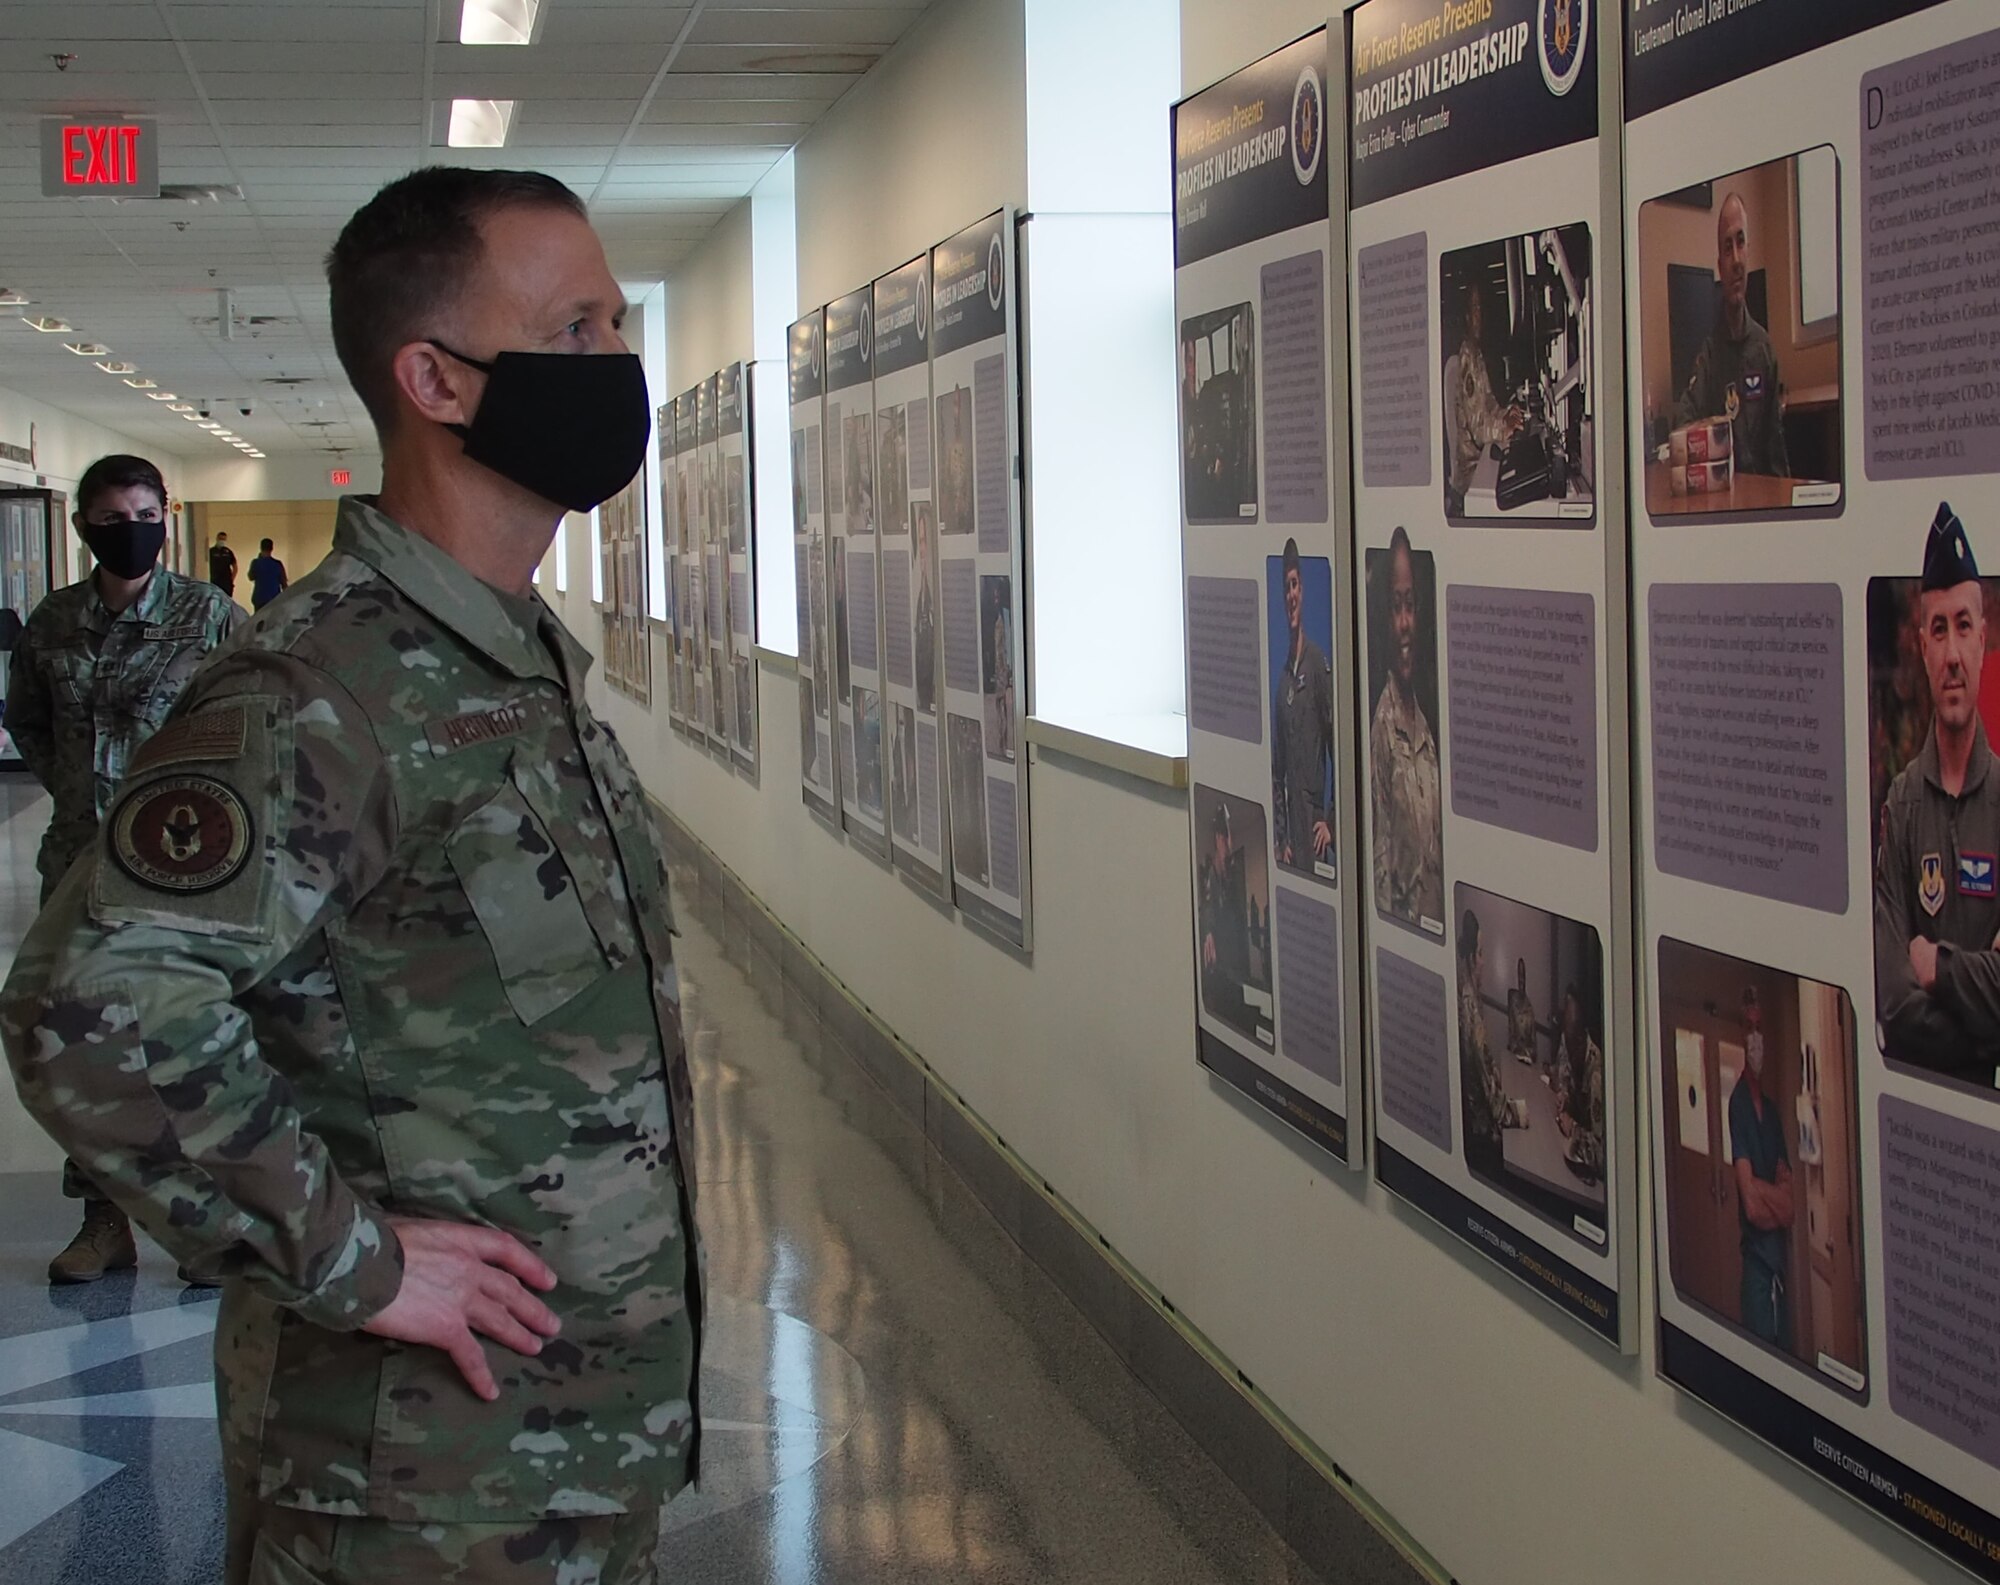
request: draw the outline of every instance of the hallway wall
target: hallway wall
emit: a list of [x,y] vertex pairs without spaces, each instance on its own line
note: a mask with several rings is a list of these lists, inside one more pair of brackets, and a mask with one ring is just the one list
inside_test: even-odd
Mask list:
[[[755,787],[669,732],[663,702],[651,714],[600,691],[598,703],[631,752],[647,785],[1022,1157],[1436,1559],[1466,1585],[1537,1585],[1615,1577],[1639,1585],[1677,1585],[1685,1579],[1956,1580],[1954,1572],[1655,1380],[1651,1338],[1637,1359],[1614,1358],[1363,1179],[1346,1175],[1204,1075],[1194,1061],[1185,796],[1047,752],[1031,768],[1036,945],[1031,963],[998,948],[814,821],[799,800],[796,676],[761,663],[762,781]],[[994,206],[1031,204],[1025,156],[1024,0],[945,0],[798,150],[799,288],[803,307],[850,289]],[[694,283],[748,277],[748,229],[725,228],[675,274],[668,291],[669,345],[701,345],[700,367],[675,362],[682,383],[751,348],[747,316]],[[1310,4],[1182,0],[1184,84],[1196,88],[1322,23]],[[568,622],[595,646],[585,532],[571,532]],[[1159,174],[1168,180],[1166,106],[1160,107]],[[694,339],[720,323],[741,340]]]

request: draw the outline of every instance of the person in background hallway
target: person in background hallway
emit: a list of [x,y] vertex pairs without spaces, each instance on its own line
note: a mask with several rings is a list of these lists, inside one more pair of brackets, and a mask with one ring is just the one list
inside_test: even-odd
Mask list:
[[238,569],[238,561],[232,548],[227,544],[226,532],[218,531],[208,552],[209,572],[209,582],[233,599]]
[[[135,751],[157,730],[203,660],[248,617],[223,593],[158,564],[167,526],[167,490],[157,466],[142,458],[115,454],[92,462],[79,483],[74,527],[96,563],[90,577],[49,594],[32,612],[14,649],[4,723],[28,767],[50,795],[54,809],[37,858],[43,904],[94,839]],[[64,1193],[83,1202],[82,1226],[48,1268],[52,1284],[87,1283],[137,1263],[130,1221],[71,1159],[64,1167]]]
[[1527,967],[1524,958],[1517,958],[1516,987],[1508,995],[1508,1050],[1524,1063],[1532,1064],[1536,1062],[1537,1012],[1528,991]]
[[252,610],[260,610],[290,585],[284,562],[274,556],[274,540],[265,537],[260,544],[260,554],[251,562],[248,573],[252,588]]
[[1675,405],[1673,424],[1677,427],[1708,418],[1726,417],[1731,421],[1734,467],[1739,472],[1784,477],[1791,473],[1782,420],[1780,373],[1775,349],[1767,330],[1752,316],[1747,303],[1749,222],[1745,201],[1733,191],[1723,199],[1717,222],[1717,274],[1721,292],[1718,318],[1698,353],[1688,382]]
[[1947,503],[1940,503],[1928,534],[1918,601],[1919,640],[1932,706],[1931,727],[1920,753],[1900,771],[1885,797],[1874,886],[1874,950],[1879,1016],[1886,1057],[1990,1089],[2000,1060],[2000,839],[2000,771],[1979,714],[1979,697],[1986,652],[1985,596],[1964,526]]
[[1753,986],[1743,992],[1744,1068],[1728,1100],[1729,1143],[1738,1201],[1742,1269],[1740,1297],[1742,1325],[1759,1339],[1785,1349],[1791,1347],[1787,1282],[1789,1234],[1795,1215],[1792,1175],[1777,1097],[1766,1093],[1767,1051],[1760,1000]]
[[75,867],[27,937],[0,1001],[0,1030],[25,1106],[178,1258],[225,1276],[216,1349],[229,1585],[457,1580],[462,1585],[636,1585],[651,1580],[663,1502],[696,1474],[701,1314],[692,1117],[665,867],[644,789],[585,699],[589,655],[540,601],[531,582],[562,517],[616,496],[643,465],[652,421],[644,371],[620,335],[626,307],[581,199],[539,173],[432,166],[388,185],[349,221],[328,259],[333,343],[383,442],[382,495],[341,501],[332,554],[204,673],[134,762],[95,851]]

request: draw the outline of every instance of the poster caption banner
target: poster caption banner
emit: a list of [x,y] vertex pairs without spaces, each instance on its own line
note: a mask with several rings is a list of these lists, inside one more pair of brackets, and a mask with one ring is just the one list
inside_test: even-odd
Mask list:
[[1347,589],[1334,516],[1330,345],[1332,295],[1329,153],[1340,141],[1328,124],[1328,34],[1320,29],[1193,95],[1174,108],[1176,313],[1189,722],[1190,844],[1198,1058],[1204,1067],[1343,1162],[1358,1166],[1363,1155],[1351,1118],[1359,1094],[1352,731],[1340,658],[1348,640],[1337,614]]
[[1347,13],[1349,239],[1355,622],[1370,934],[1367,985],[1377,1179],[1539,1297],[1621,1351],[1636,1347],[1632,1049],[1636,1002],[1625,965],[1633,926],[1622,858],[1627,776],[1612,730],[1626,715],[1624,540],[1601,530],[1598,429],[1617,348],[1598,333],[1604,164],[1617,150],[1599,131],[1600,7],[1596,0],[1368,0]]
[[930,258],[927,252],[875,281],[872,286],[874,383],[875,511],[882,603],[880,612],[883,734],[888,765],[885,788],[893,863],[898,872],[933,900],[949,905],[952,892],[947,862],[948,826],[939,632],[939,564],[932,415]]
[[1642,942],[1661,1375],[1979,1579],[2000,1582],[2000,1262],[1991,1228],[2000,1193],[2000,1024],[1982,987],[2000,984],[2000,704],[1990,652],[2000,628],[2000,413],[1991,366],[2000,335],[2000,16],[1983,0],[1764,0],[1752,7],[1635,5],[1627,22],[1624,239],[1633,268],[1625,301],[1632,424],[1634,640]]
[[887,864],[891,859],[885,796],[887,757],[882,698],[881,579],[875,477],[873,366],[873,289],[867,286],[829,303],[825,310],[825,478],[833,624],[838,770],[842,826],[858,847]]
[[937,555],[938,675],[950,864],[956,905],[967,920],[1010,947],[1032,949],[1027,756],[1022,745],[1025,710],[1023,545],[1013,216],[1001,210],[938,244],[931,252],[932,463]]
[[833,693],[832,642],[824,461],[824,321],[821,309],[792,324],[788,336],[788,381],[792,487],[794,571],[798,620],[801,792],[803,801],[814,814],[838,828],[840,804],[834,747],[838,723]]

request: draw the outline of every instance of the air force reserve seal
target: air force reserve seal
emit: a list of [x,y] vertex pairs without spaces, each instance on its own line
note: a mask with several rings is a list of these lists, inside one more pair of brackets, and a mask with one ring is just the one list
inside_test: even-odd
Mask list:
[[1307,65],[1301,71],[1295,85],[1290,120],[1291,157],[1295,175],[1301,185],[1309,185],[1319,170],[1324,141],[1324,116],[1320,76],[1313,66]]
[[206,892],[226,884],[244,868],[251,851],[252,823],[242,801],[230,787],[208,776],[175,775],[150,782],[127,795],[111,817],[110,850],[117,863],[132,878],[156,890],[186,894]]
[[1920,903],[1928,915],[1935,916],[1941,910],[1945,896],[1945,884],[1941,856],[1935,852],[1922,855],[1920,863],[1918,895]]
[[1583,69],[1589,32],[1591,0],[1538,0],[1537,53],[1545,83],[1551,93],[1560,97],[1568,94],[1575,85]]

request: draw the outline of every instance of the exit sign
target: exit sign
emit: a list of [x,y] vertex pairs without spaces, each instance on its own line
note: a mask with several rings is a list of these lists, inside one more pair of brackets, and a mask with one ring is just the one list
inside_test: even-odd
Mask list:
[[42,190],[44,196],[158,197],[160,188],[157,121],[147,118],[44,117],[41,122]]
[[330,486],[340,488],[351,486],[352,479],[351,470],[343,468],[331,469],[329,475]]

